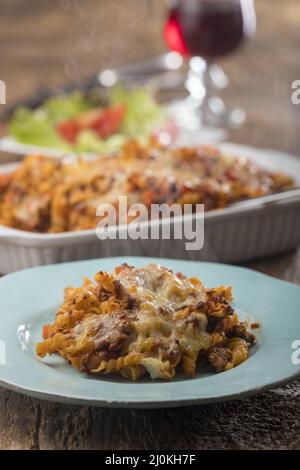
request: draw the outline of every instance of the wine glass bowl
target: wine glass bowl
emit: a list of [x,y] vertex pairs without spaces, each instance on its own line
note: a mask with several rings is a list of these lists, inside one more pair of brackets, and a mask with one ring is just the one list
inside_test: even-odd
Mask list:
[[167,44],[170,49],[179,53],[189,61],[190,68],[186,82],[186,86],[190,94],[188,102],[194,101],[193,105],[194,109],[198,108],[198,113],[201,118],[202,123],[216,126],[229,127],[235,127],[243,123],[245,115],[241,110],[228,110],[220,98],[213,96],[214,90],[226,86],[228,82],[221,68],[212,63],[220,57],[226,56],[232,53],[249,37],[255,33],[256,27],[256,18],[253,0],[177,0],[171,2],[169,14],[164,29],[164,37]]

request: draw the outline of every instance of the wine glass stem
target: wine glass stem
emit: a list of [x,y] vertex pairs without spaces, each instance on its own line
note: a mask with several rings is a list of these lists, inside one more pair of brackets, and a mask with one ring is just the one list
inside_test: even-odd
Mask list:
[[189,62],[189,69],[187,79],[185,84],[190,96],[189,95],[190,101],[194,101],[194,107],[202,107],[207,101],[211,95],[213,89],[210,77],[210,69],[211,63],[199,57],[192,57]]
[[228,80],[226,76],[218,66],[210,61],[206,61],[199,57],[192,57],[189,62],[189,69],[186,84],[186,88],[189,92],[189,96],[188,100],[191,108],[194,110],[194,114],[198,116],[202,125],[209,125],[217,127],[225,127],[230,128],[239,127],[245,122],[245,115],[244,111],[239,109],[233,110],[227,108],[221,98],[217,96],[215,90],[223,88],[228,85]]

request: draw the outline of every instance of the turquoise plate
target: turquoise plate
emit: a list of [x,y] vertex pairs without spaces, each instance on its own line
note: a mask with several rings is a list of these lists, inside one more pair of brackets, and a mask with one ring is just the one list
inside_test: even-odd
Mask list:
[[[127,258],[110,258],[48,266],[21,271],[4,277],[0,281],[1,315],[0,344],[0,384],[5,387],[37,398],[72,404],[124,407],[151,408],[189,405],[237,399],[285,384],[300,375],[300,287],[278,280],[244,268],[220,264],[175,260],[125,257]],[[98,270],[111,270],[125,261],[136,266],[143,266],[150,262],[159,263],[190,276],[199,276],[207,286],[234,285],[235,307],[242,318],[258,321],[262,327],[258,331],[258,342],[251,350],[249,359],[236,368],[220,374],[204,371],[193,378],[178,377],[171,382],[144,380],[134,383],[115,377],[93,378],[74,369],[61,358],[55,356],[42,361],[35,356],[35,343],[41,339],[42,325],[53,321],[55,312],[63,300],[63,288],[69,285],[81,285],[83,276],[93,277]]]

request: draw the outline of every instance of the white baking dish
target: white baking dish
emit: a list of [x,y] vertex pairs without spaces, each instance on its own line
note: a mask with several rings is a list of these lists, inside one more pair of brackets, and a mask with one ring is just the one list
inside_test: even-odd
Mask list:
[[[281,193],[236,204],[223,210],[215,210],[205,214],[205,239],[204,248],[199,251],[185,251],[185,240],[99,240],[94,230],[56,234],[39,234],[21,231],[0,226],[0,272],[4,274],[32,266],[118,255],[137,255],[206,260],[233,263],[289,251],[295,249],[300,242],[300,188]],[[226,143],[219,146],[225,152],[248,157],[267,168],[286,172],[292,175],[300,187],[300,159],[279,152],[257,149]]]

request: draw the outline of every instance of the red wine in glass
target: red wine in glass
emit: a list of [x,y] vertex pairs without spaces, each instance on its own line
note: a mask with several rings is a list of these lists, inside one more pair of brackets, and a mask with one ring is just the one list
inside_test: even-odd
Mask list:
[[180,0],[172,3],[169,16],[165,25],[164,34],[166,42],[170,49],[178,52],[185,56],[200,56],[206,59],[211,59],[228,54],[235,50],[242,42],[245,36],[251,34],[251,25],[247,22],[251,18],[247,18],[246,11],[243,7],[243,0]]

